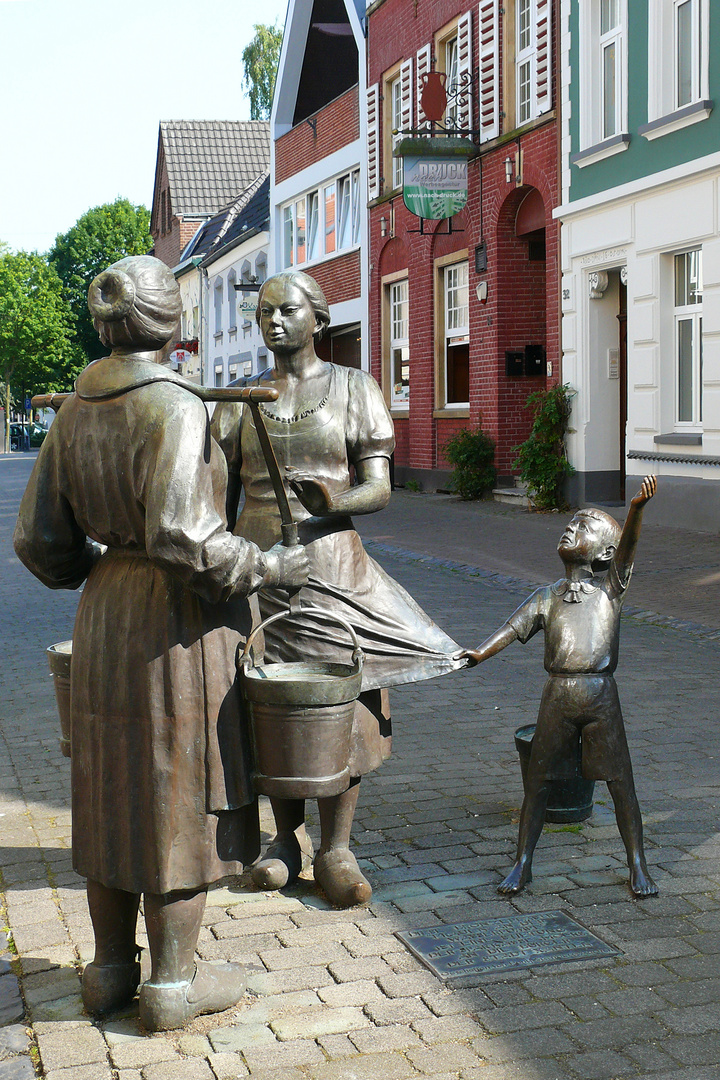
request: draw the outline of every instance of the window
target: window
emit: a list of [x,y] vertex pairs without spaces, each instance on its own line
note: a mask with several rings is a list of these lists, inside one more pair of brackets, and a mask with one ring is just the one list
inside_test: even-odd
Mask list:
[[[458,42],[457,33],[444,42],[444,68],[446,75],[446,91],[450,99],[458,90]],[[445,121],[448,127],[455,128],[457,124],[457,101],[450,100],[445,116]]]
[[235,288],[236,276],[235,271],[231,270],[228,276],[227,285],[228,321],[229,330],[237,327],[237,292]]
[[[581,147],[580,160],[576,162],[581,167],[626,149],[630,138],[625,134],[627,127],[627,0],[591,0],[580,6],[580,133]],[[590,150],[588,157],[583,155],[582,150]],[[598,146],[607,140],[608,147]]]
[[468,283],[468,261],[445,266],[443,273],[444,327],[444,367],[445,405],[469,405],[469,306]]
[[531,4],[530,0],[519,0],[517,5],[516,24],[516,119],[519,126],[529,121],[532,117],[532,87],[533,83],[532,72],[534,57]]
[[699,426],[702,421],[702,252],[698,249],[674,255],[674,301],[676,380],[676,416],[678,425]]
[[409,319],[408,280],[406,278],[389,285],[389,341],[390,363],[390,406],[401,407],[409,405],[410,376],[409,355]]
[[223,368],[221,364],[215,364],[215,378],[214,385],[217,387],[223,387]]
[[648,123],[639,127],[639,133],[650,140],[703,120],[711,114],[713,102],[709,99],[709,0],[666,0],[648,6]]
[[620,114],[622,75],[620,66],[622,55],[622,27],[620,19],[620,0],[601,0],[600,9],[599,65],[601,80],[601,139],[607,138],[619,133],[621,127]]
[[215,283],[214,290],[215,335],[222,333],[222,318],[223,296],[223,283],[221,278],[218,278]]
[[[394,152],[396,146],[404,137],[399,133],[402,127],[402,82],[399,74],[390,84],[390,117],[391,139],[390,143],[391,153]],[[402,184],[402,159],[392,156],[392,188],[397,190]]]
[[359,244],[361,207],[360,202],[360,170],[354,170],[325,185],[306,194],[283,207],[282,212],[282,249],[283,267],[300,266]]

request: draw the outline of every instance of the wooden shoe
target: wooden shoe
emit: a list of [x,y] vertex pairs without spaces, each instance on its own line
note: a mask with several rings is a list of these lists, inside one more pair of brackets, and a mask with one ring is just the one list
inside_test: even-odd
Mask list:
[[341,908],[347,908],[367,903],[372,897],[372,887],[360,870],[355,857],[347,848],[317,852],[313,866],[315,880],[332,904]]
[[301,871],[309,868],[313,859],[313,846],[309,837],[305,835],[303,847],[299,842],[296,834],[293,832],[288,834],[279,834],[268,847],[263,857],[251,868],[251,877],[257,887],[264,890],[277,890],[295,882]]
[[132,1001],[140,982],[141,974],[140,964],[138,960],[126,963],[100,965],[94,962],[87,964],[82,974],[81,994],[84,1007],[89,1014],[100,1016],[121,1009]]
[[148,1031],[162,1031],[180,1028],[199,1015],[224,1011],[238,1003],[246,988],[246,977],[243,965],[227,962],[216,963],[197,961],[194,976],[190,981],[168,984],[145,982],[140,991],[139,1008],[140,1020]]

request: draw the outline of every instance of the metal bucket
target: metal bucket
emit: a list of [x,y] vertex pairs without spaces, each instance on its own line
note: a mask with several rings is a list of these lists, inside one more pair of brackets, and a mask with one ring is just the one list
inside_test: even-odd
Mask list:
[[63,755],[68,758],[71,756],[70,741],[71,722],[70,717],[70,677],[72,654],[72,639],[52,645],[46,650],[53,679],[58,711],[60,719],[61,731],[60,748]]
[[362,677],[363,654],[353,627],[343,619],[317,608],[304,608],[303,613],[323,617],[344,627],[353,641],[352,665],[316,661],[255,666],[249,649],[258,632],[279,619],[289,617],[289,613],[281,612],[264,621],[252,632],[238,661],[241,685],[249,707],[255,762],[254,784],[257,793],[285,798],[319,798],[338,794],[347,789],[350,780],[349,763],[353,717]]
[[[595,781],[583,778],[581,770],[581,745],[579,744],[574,776],[567,779],[558,779],[550,782],[548,800],[544,819],[551,823],[576,823],[587,819],[592,813]],[[524,789],[525,791],[527,774],[536,724],[519,727],[515,733],[515,744],[519,755]]]

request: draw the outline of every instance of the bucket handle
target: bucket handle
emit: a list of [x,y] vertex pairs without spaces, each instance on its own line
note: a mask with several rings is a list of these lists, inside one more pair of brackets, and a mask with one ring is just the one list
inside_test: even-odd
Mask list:
[[[341,617],[317,607],[302,608],[301,614],[310,614],[322,617],[329,621],[337,623],[347,630],[353,642],[352,660],[358,671],[362,670],[364,655],[359,643],[356,631],[351,624]],[[298,613],[287,611],[281,611],[269,617],[252,630],[246,642],[242,654],[238,656],[237,666],[247,670],[252,668],[254,662],[249,650],[253,640],[257,634],[271,624],[283,618],[289,618]]]

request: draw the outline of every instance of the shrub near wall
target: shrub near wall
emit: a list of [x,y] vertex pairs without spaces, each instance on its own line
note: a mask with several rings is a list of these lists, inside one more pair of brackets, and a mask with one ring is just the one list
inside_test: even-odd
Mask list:
[[494,462],[495,452],[495,441],[479,427],[473,430],[465,428],[458,431],[445,443],[443,450],[448,460],[453,467],[451,482],[453,489],[462,499],[467,500],[479,498],[494,486],[496,477]]

